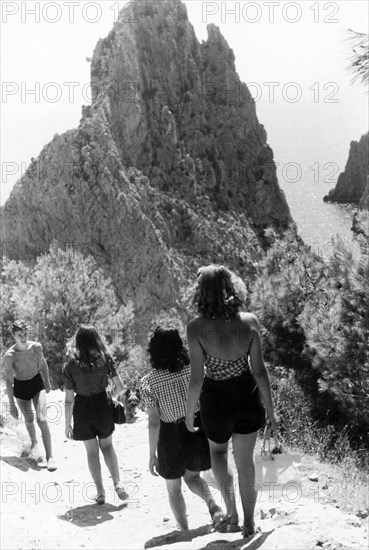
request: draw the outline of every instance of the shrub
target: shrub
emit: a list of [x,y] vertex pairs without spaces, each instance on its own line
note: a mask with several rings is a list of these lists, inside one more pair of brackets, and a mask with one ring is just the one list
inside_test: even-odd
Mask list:
[[265,257],[259,264],[259,272],[252,287],[251,309],[257,316],[262,327],[265,358],[277,364],[298,369],[302,366],[307,367],[303,352],[306,340],[304,331],[300,324],[299,317],[309,296],[318,292],[324,281],[324,263],[315,256],[307,246],[288,237],[282,241],[278,241],[270,248]]
[[306,452],[317,454],[320,459],[338,463],[349,457],[354,460],[356,465],[367,466],[366,453],[356,453],[352,450],[350,442],[350,425],[345,425],[341,429],[337,429],[327,421],[317,421],[314,414],[315,404],[315,399],[304,392],[297,380],[294,371],[278,367],[270,369],[271,382],[276,411],[280,417],[280,429],[283,440],[287,445],[298,448]]
[[110,279],[105,276],[92,257],[84,255],[71,249],[62,250],[53,242],[48,253],[39,257],[34,266],[28,267],[21,262],[5,260],[2,275],[3,304],[2,343],[4,347],[8,347],[12,340],[10,329],[14,318],[23,317],[30,327],[30,337],[37,338],[43,345],[45,357],[48,363],[53,386],[60,386],[62,382],[61,370],[63,362],[66,342],[72,336],[79,324],[92,324],[117,348],[124,349],[124,332],[132,321],[133,315],[131,306],[123,307],[117,301]]
[[309,301],[299,318],[304,330],[309,348],[309,354],[312,366],[320,377],[318,381],[320,393],[327,399],[334,403],[334,412],[331,419],[340,427],[346,424],[350,424],[350,437],[369,446],[368,434],[369,426],[369,255],[358,245],[347,248],[340,238],[334,242],[335,251],[330,263],[330,283],[326,285],[324,298],[318,302]]
[[298,241],[285,239],[274,244],[259,265],[259,275],[252,288],[251,305],[261,324],[265,357],[274,365],[280,365],[293,371],[302,393],[308,400],[309,417],[324,426],[329,444],[336,440],[336,432],[345,429],[345,441],[350,440],[356,448],[369,447],[369,333],[369,258],[366,235],[364,235],[365,224],[362,225],[356,241],[349,250],[339,237],[332,244],[332,254],[328,264],[324,262]]

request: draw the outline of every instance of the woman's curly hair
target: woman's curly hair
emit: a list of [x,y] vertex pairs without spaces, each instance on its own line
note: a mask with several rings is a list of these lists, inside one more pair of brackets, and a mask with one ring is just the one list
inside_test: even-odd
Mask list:
[[148,351],[150,358],[151,366],[157,370],[167,370],[171,372],[176,372],[182,370],[183,367],[189,364],[189,356],[177,329],[171,328],[165,328],[160,326],[155,329],[154,333],[149,342]]
[[197,273],[197,281],[194,288],[193,295],[193,303],[197,308],[199,313],[206,318],[214,319],[218,318],[228,320],[241,310],[246,298],[246,289],[245,285],[241,279],[231,271],[222,265],[212,265],[200,268]]

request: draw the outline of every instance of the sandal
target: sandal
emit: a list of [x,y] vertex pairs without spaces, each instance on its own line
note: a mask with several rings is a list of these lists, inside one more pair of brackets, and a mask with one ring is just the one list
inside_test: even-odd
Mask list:
[[259,527],[256,528],[252,531],[246,530],[246,529],[244,526],[242,529],[242,537],[245,539],[247,539],[261,533],[261,528]]
[[40,456],[37,460],[37,466],[40,468],[47,468],[48,463],[46,459],[44,457]]
[[242,530],[238,524],[238,520],[236,524],[233,519],[231,515],[225,515],[220,507],[215,504],[209,511],[211,516],[213,520],[213,526],[216,531],[222,533],[234,533]]
[[95,502],[99,505],[101,505],[105,504],[105,495],[103,494],[98,495],[95,499]]
[[124,489],[120,482],[118,482],[114,484],[114,488],[120,500],[124,501],[129,499],[129,495]]
[[209,507],[209,511],[212,521],[213,526],[216,531],[221,531],[228,522],[228,518],[227,517],[222,510],[218,505],[215,504]]
[[233,533],[240,532],[241,530],[241,528],[238,523],[239,522],[235,523],[232,520],[231,516],[226,516],[227,522],[223,529],[219,532],[226,533]]
[[47,462],[47,470],[51,472],[55,471],[57,469],[57,465],[55,459],[52,457],[50,457]]

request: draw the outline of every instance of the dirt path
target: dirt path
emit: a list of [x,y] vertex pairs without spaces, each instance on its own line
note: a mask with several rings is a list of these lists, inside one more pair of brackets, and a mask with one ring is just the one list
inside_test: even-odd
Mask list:
[[258,503],[256,513],[257,524],[263,532],[246,545],[238,533],[224,534],[211,532],[207,510],[202,501],[184,489],[191,529],[188,533],[178,532],[170,510],[163,480],[150,475],[148,468],[147,417],[141,411],[135,423],[116,427],[114,442],[121,470],[121,477],[130,496],[128,505],[122,505],[112,489],[108,471],[103,464],[107,503],[101,507],[93,503],[94,487],[90,479],[83,443],[66,441],[64,435],[63,392],[54,391],[47,397],[50,405],[48,416],[52,432],[54,453],[59,465],[58,470],[52,473],[38,467],[31,458],[20,458],[26,438],[24,425],[11,420],[1,432],[1,549],[74,549],[78,548],[101,549],[142,549],[144,545],[164,549],[246,549],[291,550],[316,548],[362,550],[368,548],[368,518],[360,519],[353,513],[345,513],[333,505],[333,486],[310,481],[311,465],[303,466],[302,494],[270,502],[264,497]]

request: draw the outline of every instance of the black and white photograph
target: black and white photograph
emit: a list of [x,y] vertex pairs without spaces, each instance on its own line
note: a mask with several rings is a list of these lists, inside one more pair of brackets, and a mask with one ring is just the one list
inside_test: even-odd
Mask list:
[[365,0],[97,0],[4,0],[0,3],[1,229],[0,527],[2,550],[144,550],[365,550],[369,545],[369,3]]

